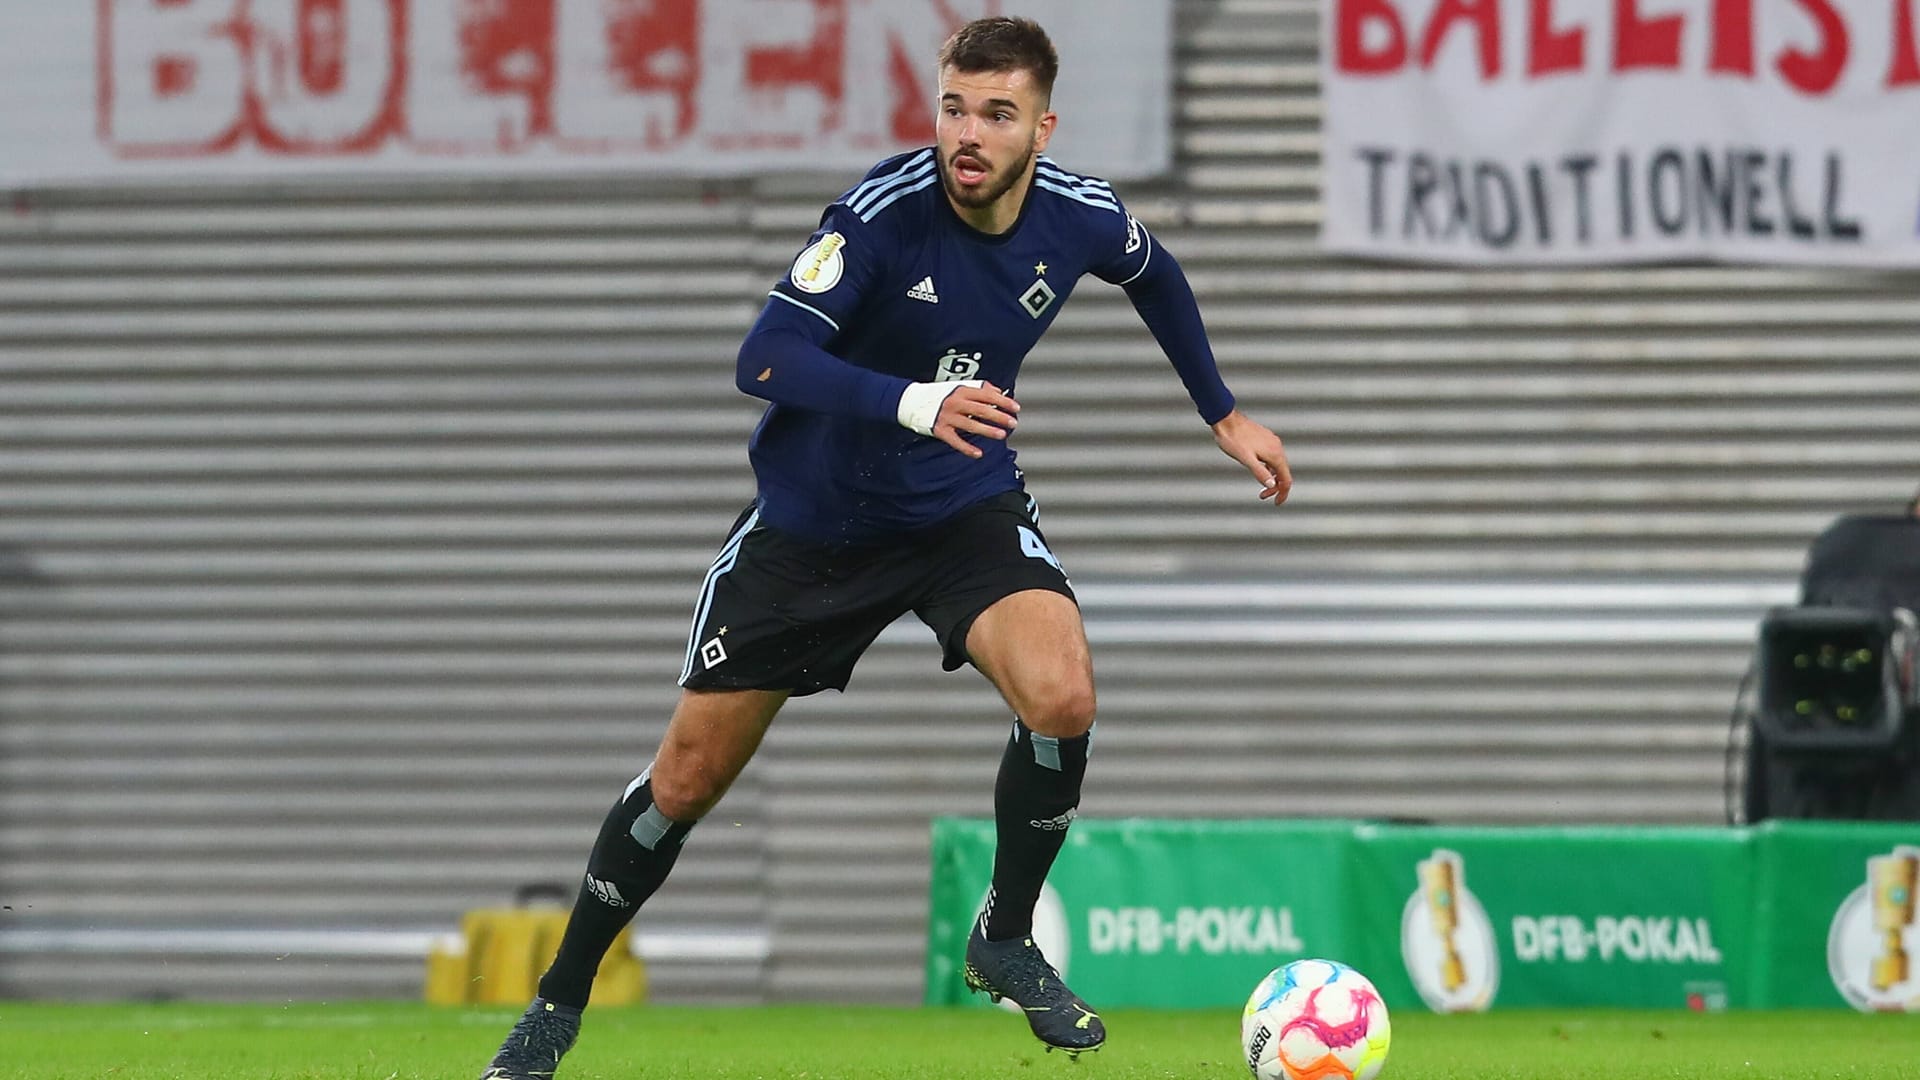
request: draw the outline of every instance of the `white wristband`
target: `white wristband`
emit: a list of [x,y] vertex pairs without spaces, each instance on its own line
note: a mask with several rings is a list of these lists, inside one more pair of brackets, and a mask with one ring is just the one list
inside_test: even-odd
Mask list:
[[910,384],[903,392],[897,405],[896,416],[899,424],[924,436],[931,436],[940,409],[945,399],[959,386],[979,388],[985,380],[974,379],[942,382],[918,382]]

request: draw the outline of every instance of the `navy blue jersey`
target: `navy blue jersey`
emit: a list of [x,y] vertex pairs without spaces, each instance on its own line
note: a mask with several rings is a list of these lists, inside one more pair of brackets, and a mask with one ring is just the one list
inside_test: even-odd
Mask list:
[[[744,346],[739,385],[773,401],[749,443],[762,519],[777,529],[822,542],[862,542],[933,524],[980,500],[1022,486],[1013,449],[1005,441],[966,435],[985,455],[976,460],[897,424],[893,411],[907,383],[983,378],[1009,393],[1016,389],[1021,364],[1087,272],[1119,285],[1141,276],[1154,258],[1154,241],[1103,181],[1066,172],[1042,156],[1016,225],[1001,235],[981,233],[960,220],[945,197],[932,147],[886,160],[824,211],[818,228],[774,290],[752,336],[797,336],[847,364],[766,368],[757,373]],[[797,372],[832,383],[824,388],[764,385]]]

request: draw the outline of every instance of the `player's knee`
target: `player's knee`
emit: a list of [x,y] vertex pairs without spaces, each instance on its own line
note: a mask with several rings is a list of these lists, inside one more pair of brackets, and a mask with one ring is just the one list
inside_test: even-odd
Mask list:
[[1085,734],[1094,725],[1096,706],[1094,690],[1089,683],[1062,682],[1048,687],[1030,700],[1021,711],[1021,719],[1030,730],[1056,738],[1073,738]]
[[651,778],[653,804],[669,819],[676,822],[693,823],[704,817],[720,799],[725,790],[707,771],[697,768],[660,768],[656,766]]

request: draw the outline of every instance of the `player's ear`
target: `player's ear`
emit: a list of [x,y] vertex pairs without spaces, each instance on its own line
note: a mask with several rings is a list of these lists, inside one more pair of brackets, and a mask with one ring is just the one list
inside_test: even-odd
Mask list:
[[1052,110],[1043,113],[1038,122],[1034,143],[1035,153],[1044,152],[1057,123],[1057,116]]

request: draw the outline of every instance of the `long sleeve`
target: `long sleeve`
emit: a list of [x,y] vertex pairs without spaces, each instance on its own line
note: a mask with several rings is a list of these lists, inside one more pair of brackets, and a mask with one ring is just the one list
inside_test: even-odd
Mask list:
[[835,357],[822,347],[833,332],[820,313],[804,311],[784,293],[774,293],[738,351],[735,383],[742,392],[783,406],[888,423],[894,423],[899,400],[910,380],[869,370]]
[[1179,264],[1165,248],[1154,245],[1137,275],[1122,285],[1128,297],[1174,367],[1203,419],[1210,425],[1227,416],[1235,408],[1235,400],[1220,375],[1192,288]]

